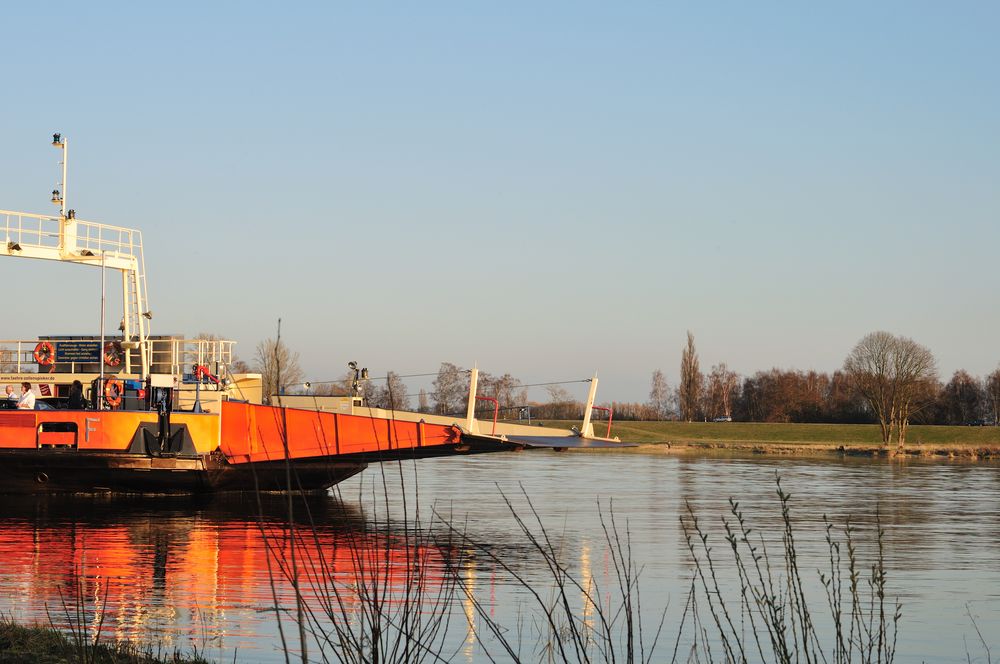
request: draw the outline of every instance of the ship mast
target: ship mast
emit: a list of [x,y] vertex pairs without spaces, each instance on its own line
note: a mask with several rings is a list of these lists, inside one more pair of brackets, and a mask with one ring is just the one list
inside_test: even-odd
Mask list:
[[66,219],[67,174],[68,170],[68,139],[60,136],[62,135],[56,132],[53,136],[52,145],[57,148],[61,149],[63,153],[63,158],[61,162],[62,172],[62,178],[57,188],[52,193],[52,203],[60,205],[60,217]]

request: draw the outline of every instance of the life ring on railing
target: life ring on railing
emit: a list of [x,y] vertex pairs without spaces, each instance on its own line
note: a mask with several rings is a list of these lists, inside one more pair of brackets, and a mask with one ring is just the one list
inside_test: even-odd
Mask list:
[[104,361],[106,365],[114,367],[121,365],[124,355],[124,351],[121,343],[117,341],[108,341],[104,347]]
[[107,403],[110,407],[114,408],[120,405],[122,401],[123,387],[121,381],[116,378],[111,378],[106,381],[104,389],[104,396]]
[[34,359],[39,365],[48,366],[54,364],[55,360],[55,347],[50,341],[42,341],[37,344],[34,349],[33,354]]

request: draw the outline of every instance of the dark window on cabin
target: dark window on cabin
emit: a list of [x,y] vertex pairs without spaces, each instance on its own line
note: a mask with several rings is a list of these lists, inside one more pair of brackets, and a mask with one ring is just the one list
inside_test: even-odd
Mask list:
[[75,422],[41,422],[39,430],[40,433],[78,433],[78,427]]

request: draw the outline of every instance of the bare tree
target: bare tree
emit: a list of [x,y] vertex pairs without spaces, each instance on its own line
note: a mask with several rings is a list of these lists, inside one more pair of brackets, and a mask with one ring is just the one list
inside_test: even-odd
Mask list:
[[891,333],[879,331],[865,336],[854,348],[845,361],[844,370],[851,380],[856,389],[865,399],[879,423],[883,444],[888,445],[891,434],[891,426],[895,416],[893,388],[891,379],[895,338]]
[[316,396],[344,396],[344,392],[338,389],[337,385],[332,382],[325,382],[318,384],[313,384],[307,391],[307,393]]
[[988,375],[984,381],[984,390],[986,398],[986,409],[990,420],[994,426],[1000,426],[1000,369],[997,369]]
[[441,364],[437,377],[433,382],[433,397],[435,405],[435,412],[442,415],[453,414],[460,412],[467,400],[469,385],[466,371],[451,363],[445,362]]
[[313,383],[307,392],[313,395],[320,396],[347,396],[351,394],[351,385],[353,373],[344,373],[338,380]]
[[896,403],[896,415],[897,443],[899,448],[903,447],[910,418],[925,407],[932,401],[936,391],[932,384],[936,383],[937,375],[936,362],[930,350],[908,338],[897,336],[893,380]]
[[427,392],[424,388],[420,388],[418,395],[418,411],[422,413],[430,413],[431,411],[429,403],[429,396]]
[[302,383],[304,377],[304,373],[299,363],[299,353],[291,352],[283,341],[277,342],[269,337],[257,344],[253,368],[262,375],[263,394],[266,401],[270,403],[271,396],[283,393],[284,387]]
[[252,372],[250,365],[248,363],[234,355],[232,362],[229,366],[229,374],[246,374]]
[[910,339],[879,331],[868,335],[858,342],[845,361],[844,370],[869,405],[879,422],[884,445],[889,445],[895,432],[898,446],[903,447],[909,419],[928,402],[928,382],[936,379],[936,364],[932,354],[928,349]]
[[681,380],[678,390],[678,397],[681,419],[690,422],[696,419],[703,386],[703,377],[700,371],[698,356],[695,347],[693,334],[688,330],[687,335],[687,344],[682,353],[681,368]]
[[983,389],[979,381],[964,370],[957,370],[940,393],[940,400],[946,415],[948,424],[966,425],[975,422],[980,419],[984,403],[988,400],[983,393]]
[[506,415],[517,406],[524,405],[524,401],[518,401],[523,391],[518,389],[521,385],[520,381],[509,374],[497,377],[485,372],[480,372],[478,382],[478,393],[483,396],[497,399],[499,410]]
[[363,400],[365,406],[371,408],[386,408],[386,392],[377,385],[378,378],[362,380],[358,384],[358,394]]
[[527,406],[529,402],[529,391],[528,387],[521,386],[517,394],[516,399],[516,405],[521,406]]
[[732,419],[732,408],[733,396],[739,384],[739,375],[728,369],[726,363],[719,363],[713,367],[708,379],[708,386],[709,400],[711,405],[709,414],[712,418],[721,417]]
[[548,385],[544,388],[549,395],[549,399],[551,403],[564,403],[573,401],[572,395],[570,393],[566,388],[560,385]]
[[578,412],[582,411],[583,405],[576,402],[568,390],[561,385],[547,385],[545,388],[549,395],[549,403],[537,409],[539,417],[544,417],[552,419],[566,420],[577,418]]
[[669,413],[670,401],[670,396],[668,384],[663,373],[660,369],[656,369],[653,373],[651,379],[651,387],[649,397],[649,404],[656,414],[659,419],[666,419]]
[[374,381],[370,380],[365,383],[371,386],[369,390],[370,394],[367,398],[367,406],[395,410],[407,410],[410,406],[410,399],[406,386],[397,373],[390,371],[382,381],[383,385],[373,386]]

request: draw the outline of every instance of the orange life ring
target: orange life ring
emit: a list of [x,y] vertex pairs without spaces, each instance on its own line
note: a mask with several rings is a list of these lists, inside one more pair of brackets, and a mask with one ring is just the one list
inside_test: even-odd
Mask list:
[[121,343],[117,341],[108,341],[104,347],[104,361],[107,366],[117,367],[117,366],[121,365],[124,353]]
[[111,378],[106,381],[104,389],[104,396],[109,406],[113,408],[121,405],[122,399],[123,387],[121,381],[116,378]]
[[37,344],[34,349],[33,356],[35,360],[39,365],[48,366],[54,364],[55,360],[55,347],[50,341],[42,341]]

